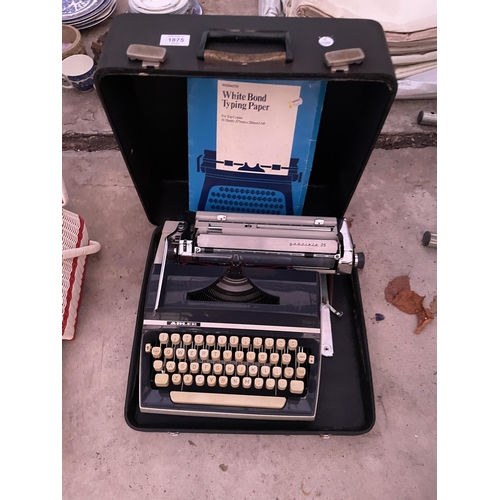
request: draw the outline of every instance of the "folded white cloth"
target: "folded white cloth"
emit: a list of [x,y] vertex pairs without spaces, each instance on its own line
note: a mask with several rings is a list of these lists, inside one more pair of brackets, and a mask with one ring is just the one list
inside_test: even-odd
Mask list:
[[432,52],[412,54],[391,56],[394,66],[400,66],[411,65],[415,64],[433,62],[437,62],[437,51],[432,51]]
[[407,33],[435,28],[437,24],[437,11],[436,0],[420,0],[416,2],[410,2],[404,0],[282,0],[284,14],[288,17],[320,17],[353,18],[373,19],[379,22],[386,32]]
[[432,62],[428,62],[417,64],[402,66],[398,67],[397,65],[394,69],[396,77],[398,80],[421,73],[432,69],[437,68],[437,60]]

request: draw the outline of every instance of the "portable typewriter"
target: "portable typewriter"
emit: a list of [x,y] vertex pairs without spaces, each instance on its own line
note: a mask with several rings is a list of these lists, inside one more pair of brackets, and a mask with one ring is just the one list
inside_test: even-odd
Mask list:
[[141,412],[179,415],[286,420],[311,420],[315,418],[320,382],[321,359],[334,354],[330,311],[341,316],[330,304],[328,277],[334,274],[347,274],[364,265],[364,255],[356,252],[345,219],[314,217],[207,212],[200,211],[189,215],[195,220],[165,222],[148,283],[141,344],[139,375],[139,407]]
[[[123,14],[113,18],[93,81],[148,221],[155,227],[149,243],[134,330],[124,407],[126,423],[134,430],[153,432],[190,432],[284,434],[355,435],[368,432],[375,424],[375,400],[358,268],[363,267],[364,255],[356,253],[344,218],[397,93],[397,82],[382,26],[372,20],[246,16],[176,16]],[[264,129],[239,127],[253,120],[249,113],[218,111],[225,88],[231,88],[230,99],[236,104],[243,102],[241,95],[267,96],[266,105],[278,106],[278,96],[287,99],[278,113],[269,108]],[[275,138],[282,125],[289,132]],[[288,99],[298,94],[303,103]]]

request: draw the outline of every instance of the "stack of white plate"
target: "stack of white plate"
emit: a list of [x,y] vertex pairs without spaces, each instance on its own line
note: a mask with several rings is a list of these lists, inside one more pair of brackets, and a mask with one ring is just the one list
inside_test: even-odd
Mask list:
[[102,22],[110,17],[114,11],[116,7],[117,0],[62,0],[62,24],[70,25],[80,30],[92,27]]
[[190,0],[128,0],[129,12],[133,13],[150,14],[174,14],[179,15],[188,13],[191,6]]

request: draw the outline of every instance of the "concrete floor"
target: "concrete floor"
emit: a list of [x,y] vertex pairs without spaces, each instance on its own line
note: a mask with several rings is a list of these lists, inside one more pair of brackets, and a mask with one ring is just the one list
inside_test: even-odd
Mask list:
[[[91,238],[100,242],[103,249],[88,259],[76,339],[62,345],[62,496],[63,500],[114,499],[280,499],[321,498],[341,500],[378,499],[396,500],[437,498],[436,346],[438,315],[419,335],[415,335],[416,317],[406,315],[387,303],[383,295],[386,284],[396,276],[409,275],[413,290],[424,296],[426,307],[437,295],[436,250],[421,246],[423,231],[436,231],[436,147],[383,150],[376,148],[345,216],[353,218],[352,233],[358,249],[366,254],[367,263],[360,276],[375,393],[377,419],[373,430],[359,437],[271,436],[143,433],[130,430],[123,417],[125,391],[138,301],[149,241],[154,228],[147,220],[124,163],[118,151],[63,151],[62,171],[70,197],[68,208],[85,218]],[[63,92],[63,133],[103,134],[110,133],[94,92],[85,95]],[[420,106],[432,106],[432,102],[396,103],[385,130],[389,134],[420,132],[408,117]],[[202,3],[206,13],[257,14],[257,2],[207,2]],[[106,29],[106,23],[86,33],[86,43]],[[385,315],[384,321],[375,321],[376,312]]]

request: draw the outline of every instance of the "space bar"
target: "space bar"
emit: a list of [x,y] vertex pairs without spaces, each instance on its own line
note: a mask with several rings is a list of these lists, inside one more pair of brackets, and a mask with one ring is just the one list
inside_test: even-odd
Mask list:
[[233,394],[206,393],[200,392],[191,392],[171,391],[170,394],[171,399],[174,403],[183,404],[213,405],[218,406],[244,407],[274,409],[282,409],[286,402],[286,397],[260,396]]

